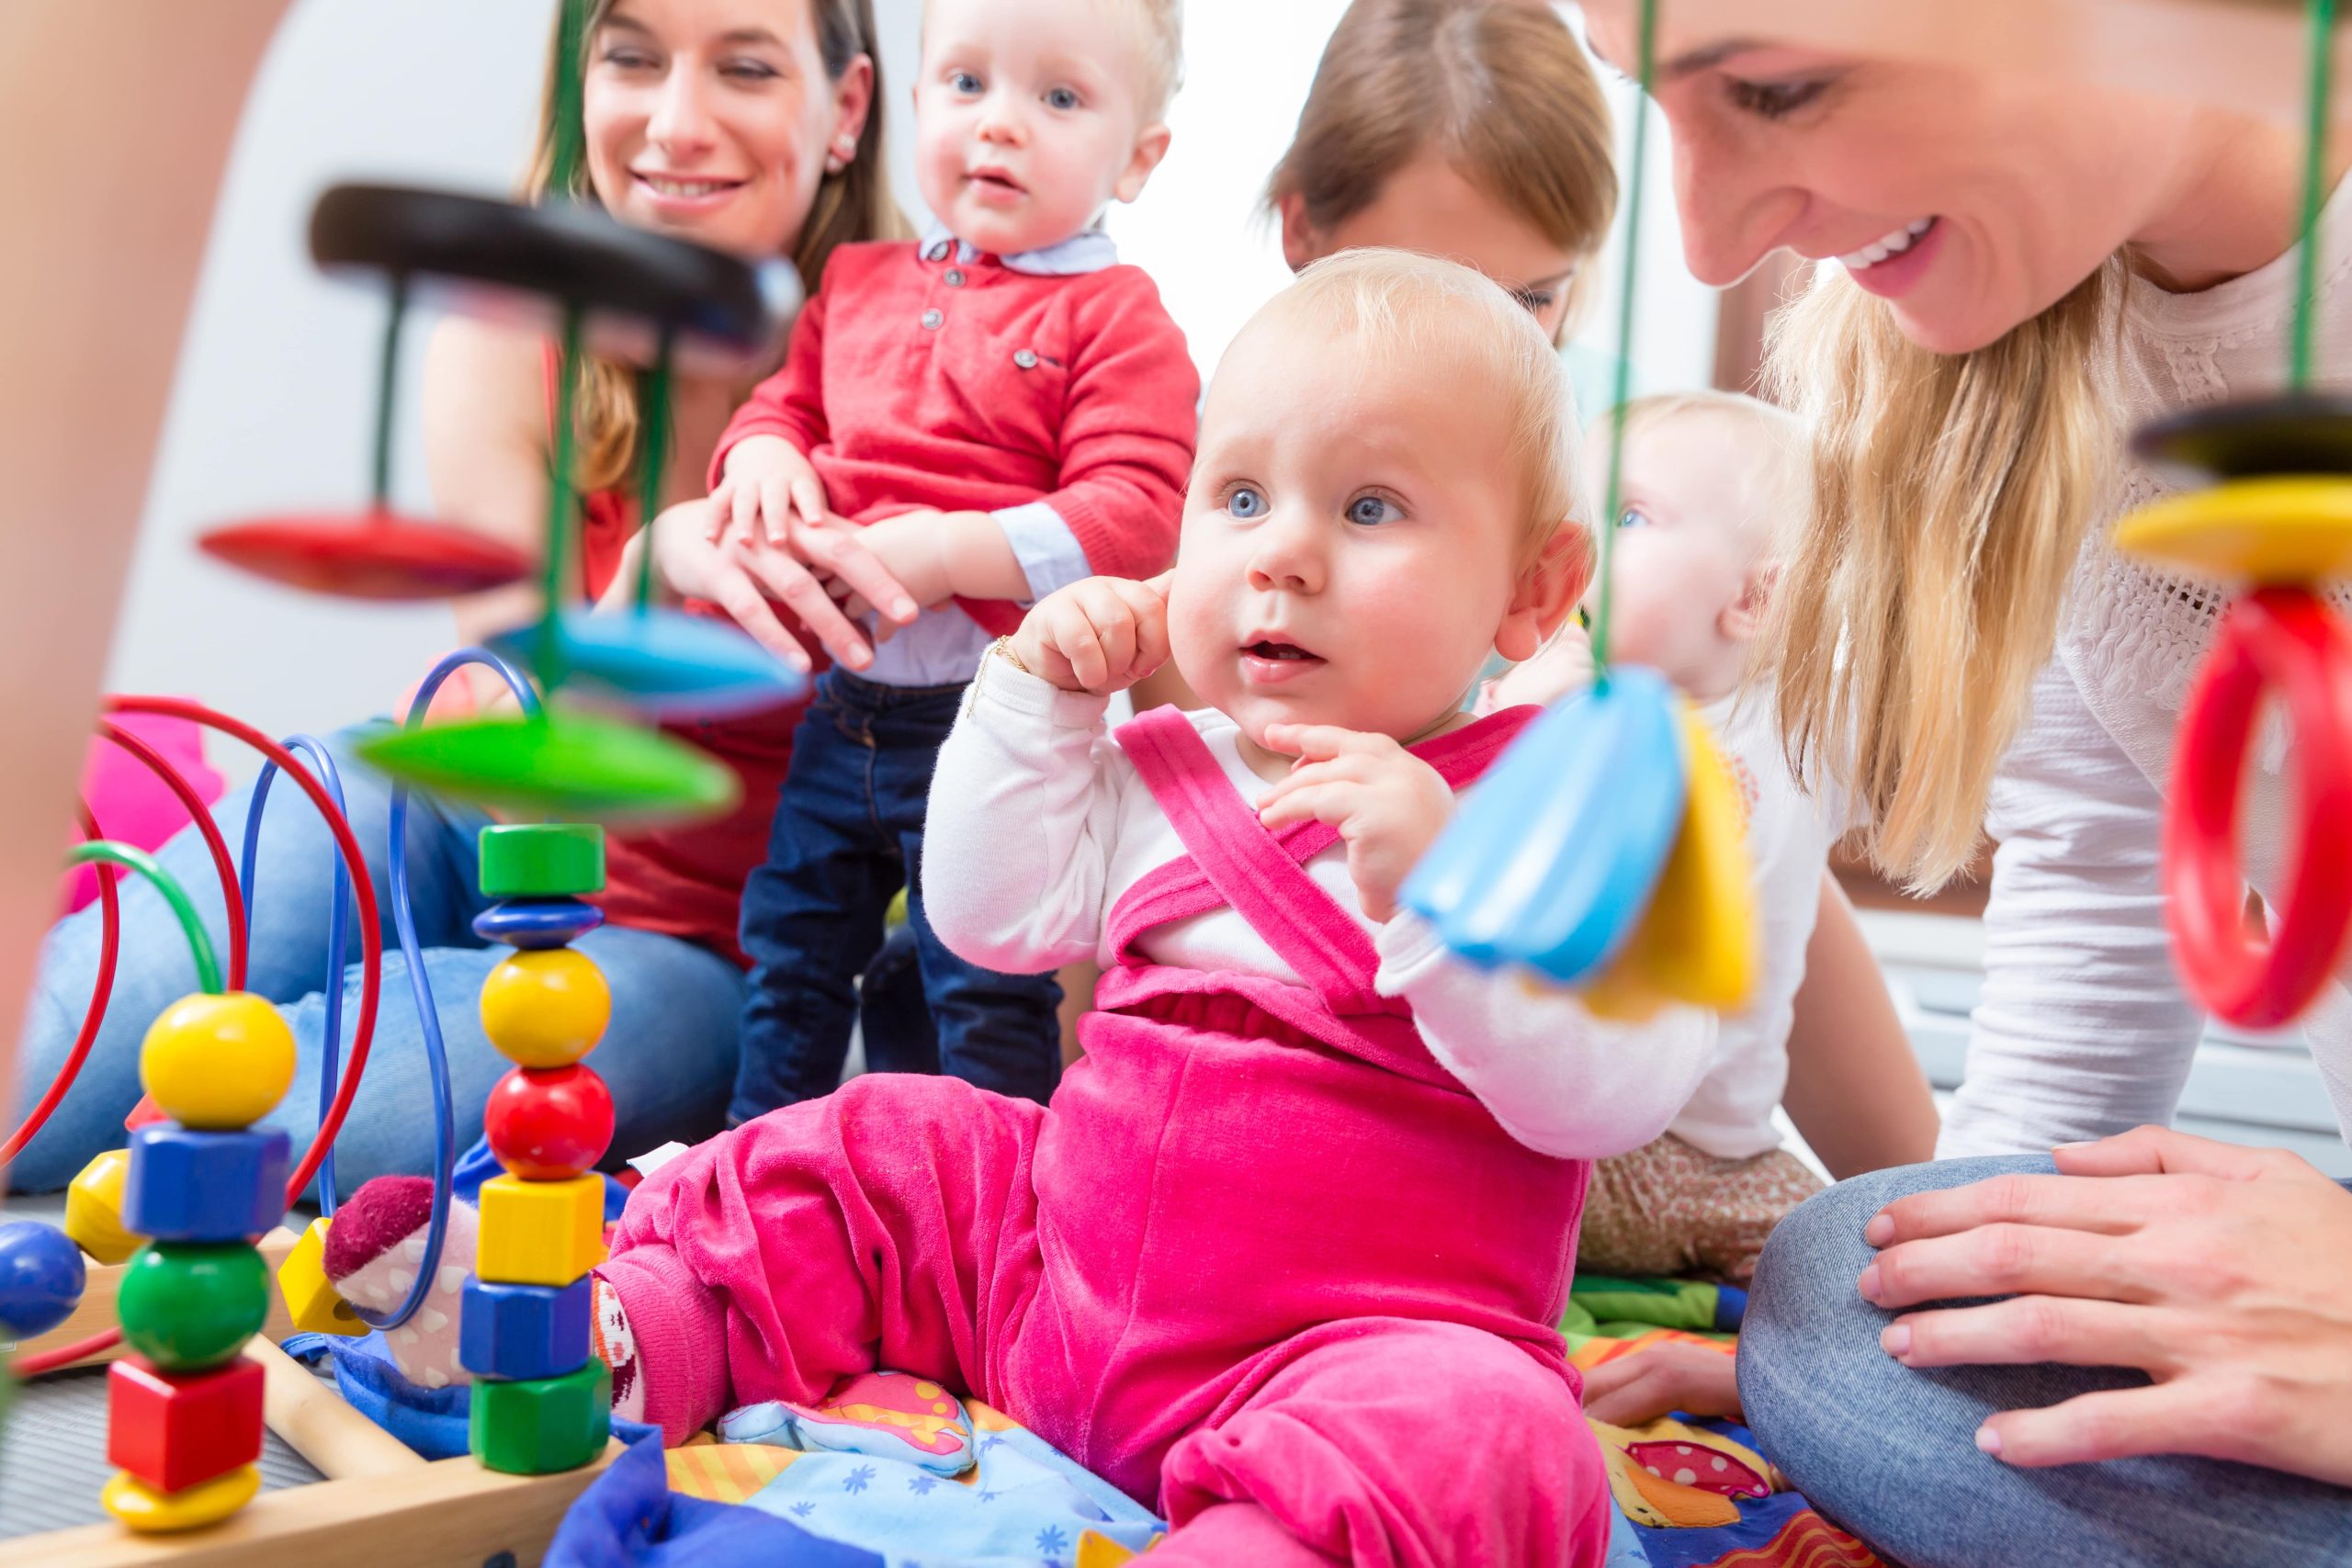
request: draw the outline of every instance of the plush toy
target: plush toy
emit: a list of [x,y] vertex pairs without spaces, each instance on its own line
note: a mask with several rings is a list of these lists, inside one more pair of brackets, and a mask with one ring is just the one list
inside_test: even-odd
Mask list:
[[[432,1181],[418,1176],[385,1176],[368,1181],[336,1210],[327,1234],[322,1267],[343,1299],[372,1313],[388,1314],[404,1303],[424,1264],[432,1207]],[[460,1306],[463,1287],[477,1252],[477,1213],[469,1204],[452,1201],[437,1275],[426,1297],[409,1321],[385,1334],[389,1353],[404,1376],[422,1388],[469,1384],[472,1378],[458,1362]]]

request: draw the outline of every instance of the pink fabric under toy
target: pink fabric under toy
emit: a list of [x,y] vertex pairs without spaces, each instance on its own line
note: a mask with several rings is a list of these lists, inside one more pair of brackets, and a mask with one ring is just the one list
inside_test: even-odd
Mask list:
[[[81,779],[81,795],[107,838],[151,852],[158,849],[192,819],[164,782],[121,747],[96,736],[89,743]],[[208,805],[217,802],[224,792],[224,779],[203,760],[203,728],[187,720],[161,715],[130,714],[113,716],[115,725],[150,744],[184,775]],[[97,869],[87,865],[72,868],[63,881],[63,913],[76,912],[97,898]]]
[[[1428,1054],[1404,1003],[1377,996],[1371,942],[1299,867],[1328,838],[1268,834],[1183,716],[1164,709],[1128,725],[1119,737],[1191,853],[1139,882],[1113,914],[1121,961],[1080,1029],[1088,1052],[1046,1109],[943,1078],[869,1076],[826,1098],[766,1115],[661,1168],[631,1198],[603,1274],[621,1298],[647,1378],[647,1413],[674,1443],[735,1403],[819,1399],[841,1376],[882,1365],[971,1392],[1171,1520],[1155,1563],[1599,1564],[1608,1538],[1607,1483],[1557,1333],[1589,1168],[1521,1146]],[[1311,984],[1303,986],[1155,967],[1136,952],[1138,932],[1229,902]],[[1419,749],[1457,788],[1482,769],[1517,726],[1505,715]]]

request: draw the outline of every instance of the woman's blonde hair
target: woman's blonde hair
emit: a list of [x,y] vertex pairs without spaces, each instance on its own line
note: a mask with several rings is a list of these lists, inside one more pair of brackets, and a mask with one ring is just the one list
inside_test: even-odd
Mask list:
[[[871,0],[808,0],[828,82],[837,83],[861,54],[873,61],[873,109],[866,117],[854,155],[840,172],[824,175],[790,259],[812,293],[833,248],[844,243],[902,236],[906,227],[890,194],[880,110],[885,96]],[[625,364],[582,355],[576,391],[580,489],[587,492],[625,484],[637,468],[642,423],[636,370]],[[548,196],[554,175],[556,93],[565,6],[559,6],[536,147],[525,185],[526,197],[536,201]],[[598,30],[617,0],[594,0],[581,35],[583,55],[574,67],[584,75]],[[582,203],[597,203],[583,158],[566,195]]]
[[2126,273],[2118,256],[2059,302],[1984,349],[1939,355],[1907,340],[1884,303],[1834,272],[1779,314],[1768,333],[1767,386],[1807,419],[1815,440],[1814,505],[1787,556],[1768,644],[1776,671],[1781,725],[1792,765],[1825,767],[1867,813],[1866,845],[1875,867],[1917,892],[1941,886],[1973,859],[1994,773],[2025,715],[2034,677],[2050,657],[2071,572],[2109,479],[2114,432],[2096,389],[2095,363],[2120,306]]
[[1460,264],[1396,250],[1364,249],[1340,253],[1312,264],[1257,314],[1243,331],[1274,321],[1304,322],[1317,339],[1347,338],[1418,366],[1452,360],[1467,366],[1475,381],[1494,388],[1503,404],[1499,421],[1522,477],[1522,569],[1533,561],[1562,525],[1572,525],[1578,501],[1577,421],[1571,387],[1560,357],[1528,311],[1493,281]]
[[1557,14],[1522,0],[1355,0],[1327,44],[1292,144],[1273,172],[1263,201],[1268,211],[1295,195],[1311,224],[1327,231],[1373,203],[1389,178],[1426,151],[1436,151],[1467,181],[1579,260],[1560,331],[1564,340],[1591,291],[1589,265],[1607,234],[1618,195],[1609,107],[1581,47]]

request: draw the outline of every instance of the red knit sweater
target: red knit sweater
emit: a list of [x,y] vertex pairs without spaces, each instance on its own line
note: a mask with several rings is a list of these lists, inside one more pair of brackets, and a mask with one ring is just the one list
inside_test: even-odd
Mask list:
[[[810,457],[834,513],[862,523],[915,509],[992,511],[1043,500],[1066,521],[1096,574],[1146,577],[1171,562],[1195,437],[1199,380],[1182,338],[1144,271],[1124,264],[1075,276],[1040,276],[1006,269],[996,258],[925,260],[910,242],[843,244],[831,254],[819,291],[797,321],[784,368],[761,385],[730,423],[712,459],[714,487],[732,445],[752,434],[780,434]],[[957,601],[983,626],[1002,636],[1017,628],[1022,614],[1012,603]]]

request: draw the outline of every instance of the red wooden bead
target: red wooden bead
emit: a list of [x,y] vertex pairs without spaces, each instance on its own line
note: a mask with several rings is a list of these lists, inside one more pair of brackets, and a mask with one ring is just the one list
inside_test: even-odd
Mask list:
[[189,1373],[163,1372],[138,1357],[115,1361],[108,1370],[108,1461],[159,1493],[175,1494],[256,1461],[263,1447],[265,1376],[260,1363],[240,1358],[219,1369]]
[[594,1168],[610,1144],[614,1129],[614,1105],[607,1087],[594,1070],[577,1064],[551,1069],[514,1068],[492,1090],[485,1111],[485,1126],[492,1150],[509,1173],[527,1180],[560,1180],[576,1177]]

